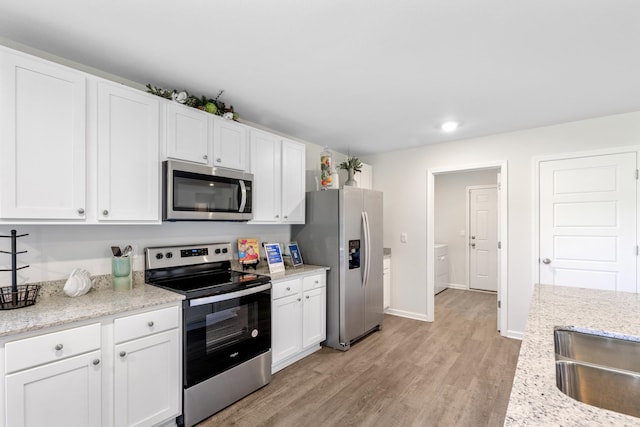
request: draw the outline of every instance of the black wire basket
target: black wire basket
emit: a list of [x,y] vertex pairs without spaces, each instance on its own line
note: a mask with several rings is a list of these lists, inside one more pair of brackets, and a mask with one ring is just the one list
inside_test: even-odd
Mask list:
[[20,308],[34,305],[39,294],[41,285],[26,284],[28,285],[18,285],[16,291],[13,291],[11,286],[1,287],[0,290],[0,309],[4,310]]

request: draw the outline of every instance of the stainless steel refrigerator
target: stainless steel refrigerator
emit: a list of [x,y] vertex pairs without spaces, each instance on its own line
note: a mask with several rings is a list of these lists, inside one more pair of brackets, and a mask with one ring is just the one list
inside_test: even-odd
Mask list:
[[306,193],[306,224],[292,227],[292,240],[297,241],[305,263],[321,265],[330,267],[327,278],[327,334],[326,345],[341,350],[348,350],[353,342],[382,327],[383,317],[383,245],[382,192],[346,186],[344,189],[332,189]]

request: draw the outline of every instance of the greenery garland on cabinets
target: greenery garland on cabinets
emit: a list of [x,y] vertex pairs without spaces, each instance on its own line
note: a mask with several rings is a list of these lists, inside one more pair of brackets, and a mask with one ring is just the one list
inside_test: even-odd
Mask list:
[[147,84],[147,92],[157,96],[175,101],[179,103],[211,113],[229,119],[238,120],[238,113],[234,112],[234,109],[232,105],[227,107],[224,102],[219,99],[225,90],[221,90],[215,98],[208,98],[205,96],[198,97],[189,94],[186,90],[180,91],[163,89]]

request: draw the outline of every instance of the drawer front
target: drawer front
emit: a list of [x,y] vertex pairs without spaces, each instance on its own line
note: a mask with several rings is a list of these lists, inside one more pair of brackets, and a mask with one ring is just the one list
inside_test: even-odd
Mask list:
[[277,299],[292,295],[297,294],[301,292],[301,282],[298,278],[289,280],[273,283],[272,288],[272,297],[274,300]]
[[181,312],[180,308],[176,306],[147,312],[116,319],[114,323],[114,339],[115,343],[119,343],[157,333],[179,327],[181,319]]
[[41,335],[7,343],[5,347],[6,360],[5,367],[7,374],[13,372],[67,358],[101,348],[101,324],[95,324],[89,325]]
[[316,275],[304,277],[303,282],[303,290],[306,291],[317,288],[326,286],[326,273],[321,275]]

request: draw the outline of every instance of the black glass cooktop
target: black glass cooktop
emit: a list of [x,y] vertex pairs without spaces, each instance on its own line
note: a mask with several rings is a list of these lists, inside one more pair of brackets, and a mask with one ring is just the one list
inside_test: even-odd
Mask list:
[[236,271],[228,271],[205,273],[196,275],[177,278],[167,278],[155,281],[149,283],[156,286],[185,295],[188,299],[215,295],[232,292],[257,286],[268,283],[270,280],[269,276]]

